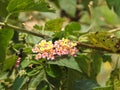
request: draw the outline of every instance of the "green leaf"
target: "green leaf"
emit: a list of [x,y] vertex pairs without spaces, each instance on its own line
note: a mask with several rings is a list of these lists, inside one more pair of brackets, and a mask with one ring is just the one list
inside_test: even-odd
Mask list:
[[36,89],[39,84],[44,78],[45,73],[44,70],[41,70],[39,74],[33,77],[30,81],[28,88],[28,90],[36,90]]
[[46,0],[11,0],[8,5],[7,9],[9,13],[19,12],[24,11],[35,11],[48,12],[55,11],[49,8],[48,7],[49,4],[46,2],[44,1]]
[[22,61],[20,65],[21,65],[21,68],[25,68],[29,66],[32,62],[28,60],[27,61],[26,59]]
[[91,68],[90,73],[91,71],[91,77],[96,80],[96,76],[97,76],[101,69],[101,65],[103,60],[102,58],[102,54],[98,52],[93,52],[91,55],[92,62],[91,63]]
[[4,86],[1,82],[0,85],[0,90],[5,90]]
[[120,4],[120,1],[118,0],[106,0],[109,7],[111,10],[113,8],[117,15],[120,16],[120,6],[119,8]]
[[65,31],[66,35],[71,36],[69,35],[74,35],[74,36],[78,35],[79,37],[79,34],[81,27],[79,23],[76,22],[72,22],[70,23],[65,27]]
[[14,66],[16,61],[18,57],[15,55],[13,55],[7,58],[6,59],[4,62],[3,67],[3,71],[4,71],[11,68],[13,66]]
[[62,9],[68,14],[73,17],[75,16],[77,4],[77,0],[68,0],[70,1],[66,0],[59,0],[59,4]]
[[[98,19],[100,23],[100,20],[102,25],[103,22],[104,22],[108,24],[115,25],[120,23],[120,18],[115,14],[117,13],[115,13],[106,6],[108,5],[103,5],[98,8],[96,8],[95,12],[96,10],[95,14],[96,13],[95,17],[98,13],[98,16],[96,18],[98,22]],[[99,17],[102,16],[104,17],[105,21],[102,21],[99,19],[97,18]],[[98,12],[99,10],[99,14]],[[100,13],[101,13],[101,14],[100,15]]]
[[62,75],[60,67],[56,65],[48,65],[47,69],[46,70],[47,74],[52,77],[55,78],[60,77]]
[[8,46],[9,42],[10,41],[12,37],[14,32],[12,32],[14,31],[8,28],[3,28],[5,29],[0,29],[0,49],[1,47],[0,54],[0,62],[4,62],[6,55],[6,50]]
[[70,32],[71,33],[75,31],[80,31],[81,27],[79,23],[75,22],[70,22],[65,28],[65,30]]
[[15,80],[13,84],[13,90],[21,90],[22,86],[25,84],[28,79],[28,77],[24,76],[20,77],[19,75]]
[[6,9],[6,8],[8,4],[8,0],[0,0],[0,16],[6,16],[8,13]]
[[42,30],[43,26],[40,26],[36,24],[36,25],[33,26],[33,28],[38,30]]
[[[115,37],[114,34],[112,34],[108,32],[104,31],[99,31],[101,32],[91,33],[89,34],[88,38],[90,42],[94,45],[98,47],[100,47],[110,50],[114,52],[118,51],[120,49],[119,42],[119,38]],[[111,43],[112,43],[112,44],[111,45]]]
[[46,62],[49,64],[53,64],[61,66],[64,66],[78,71],[81,72],[81,70],[78,64],[74,58],[72,57],[68,57],[70,58],[63,58],[62,60],[62,58],[58,60],[54,61],[52,61]]
[[38,85],[36,90],[48,90],[48,86],[46,82],[44,81],[43,81]]
[[32,35],[27,35],[26,40],[27,43],[34,44],[38,43],[41,39],[42,38]]
[[104,54],[103,57],[103,62],[112,62],[111,54]]
[[2,72],[0,75],[0,80],[4,80],[8,78],[8,76],[9,72]]
[[81,80],[76,80],[73,85],[75,89],[73,90],[93,90],[91,89],[98,86],[98,85],[95,81],[88,79],[84,80],[80,79]]
[[65,19],[59,18],[58,19],[54,19],[46,22],[45,25],[45,30],[56,32],[61,31],[64,20]]
[[79,55],[78,54],[76,58],[75,56],[75,58],[80,68],[84,75],[90,76],[90,71],[89,70],[90,66],[90,62],[91,62],[89,58],[87,56],[80,54]]
[[96,87],[91,90],[113,90],[113,87],[109,86],[105,86],[107,87]]
[[[74,83],[75,82],[81,78],[82,77],[82,73],[79,72],[72,69],[68,69],[68,72],[66,73],[67,74],[67,81],[64,83],[68,85],[65,87],[68,87],[68,90],[75,90]],[[65,76],[63,80],[66,79],[66,78]],[[64,74],[64,75],[65,75],[65,74]]]

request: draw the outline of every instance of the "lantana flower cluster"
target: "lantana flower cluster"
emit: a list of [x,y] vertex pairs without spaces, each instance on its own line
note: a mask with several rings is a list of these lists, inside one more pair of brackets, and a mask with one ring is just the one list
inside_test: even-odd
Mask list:
[[42,59],[40,58],[45,58],[49,60],[54,60],[55,58],[55,56],[60,56],[67,55],[76,56],[76,54],[78,51],[78,49],[76,47],[77,44],[73,42],[68,39],[64,39],[64,37],[62,40],[58,40],[53,43],[51,42],[53,41],[49,41],[47,42],[46,40],[42,40],[40,43],[36,44],[34,48],[32,49],[33,53],[36,53],[35,59],[38,60]]

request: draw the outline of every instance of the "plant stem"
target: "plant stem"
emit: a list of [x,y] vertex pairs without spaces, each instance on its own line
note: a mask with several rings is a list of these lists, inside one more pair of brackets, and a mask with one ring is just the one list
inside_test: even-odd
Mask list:
[[7,26],[14,29],[14,30],[26,33],[34,35],[39,37],[46,38],[50,38],[50,36],[39,33],[39,32],[27,30],[28,29],[21,28],[17,26],[12,25],[7,23],[1,23],[0,21],[0,26]]
[[119,27],[115,29],[113,29],[109,31],[110,33],[120,31],[120,27]]
[[[7,23],[4,23],[0,22],[0,26],[7,26],[14,29],[14,30],[26,33],[31,34],[35,36],[36,36],[46,39],[46,38],[50,38],[50,36],[39,33],[39,32],[27,30],[28,29],[21,28],[17,26],[12,25]],[[79,42],[78,41],[77,46],[89,48],[98,50],[105,51],[112,53],[114,53],[113,51],[102,47],[97,47],[93,45],[86,44],[84,43]],[[108,32],[115,32],[120,30],[120,28],[116,28],[116,29],[111,30]],[[120,51],[116,52],[116,53],[120,53]]]
[[9,18],[12,14],[13,13],[9,13],[6,17],[4,21],[4,23],[8,23],[7,22]]

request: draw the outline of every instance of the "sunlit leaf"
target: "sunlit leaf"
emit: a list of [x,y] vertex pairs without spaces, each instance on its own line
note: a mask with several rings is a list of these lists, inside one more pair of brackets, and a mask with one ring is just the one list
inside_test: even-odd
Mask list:
[[54,11],[49,8],[48,7],[49,4],[46,2],[44,1],[46,0],[11,0],[9,3],[7,8],[8,12],[12,13],[15,12],[28,11],[39,11],[43,12]]
[[62,60],[62,58],[58,60],[54,61],[49,61],[48,64],[53,64],[61,66],[63,66],[76,70],[81,72],[81,70],[78,64],[73,57],[68,57],[70,58],[63,58]]
[[22,61],[20,65],[21,65],[21,68],[25,68],[29,66],[31,63],[31,61],[25,59],[25,60]]
[[114,52],[118,51],[120,49],[119,42],[120,42],[119,38],[115,37],[114,35],[109,33],[105,31],[100,31],[102,32],[91,33],[89,34],[89,38],[90,42],[96,46],[105,48]]
[[81,27],[79,23],[75,22],[73,22],[69,23],[65,28],[65,31],[71,34],[76,34],[80,32]]
[[26,40],[26,42],[31,44],[35,44],[39,42],[40,42],[41,38],[33,35],[27,35]]
[[45,25],[45,30],[56,32],[61,31],[63,23],[64,23],[64,19],[58,18],[59,19],[54,19],[46,22]]

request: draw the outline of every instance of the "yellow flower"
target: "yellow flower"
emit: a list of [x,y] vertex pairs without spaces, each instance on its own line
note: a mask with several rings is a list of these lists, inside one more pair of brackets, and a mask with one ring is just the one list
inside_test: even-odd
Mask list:
[[39,46],[45,46],[46,42],[46,40],[42,40],[39,44]]
[[71,46],[73,47],[77,45],[77,43],[75,43],[71,42]]

